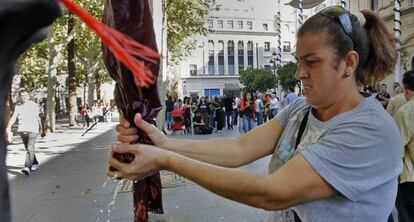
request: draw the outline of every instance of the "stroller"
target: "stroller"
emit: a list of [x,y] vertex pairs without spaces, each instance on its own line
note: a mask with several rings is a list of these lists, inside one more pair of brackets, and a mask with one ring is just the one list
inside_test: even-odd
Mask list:
[[182,135],[186,133],[185,127],[184,116],[183,110],[179,109],[174,109],[171,114],[173,119],[173,123],[171,127],[172,131],[172,135],[176,135],[179,133]]

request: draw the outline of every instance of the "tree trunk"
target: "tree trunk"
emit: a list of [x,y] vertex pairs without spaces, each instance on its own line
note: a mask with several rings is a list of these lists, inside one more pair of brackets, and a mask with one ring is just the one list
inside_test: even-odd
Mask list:
[[[76,81],[75,60],[74,62],[75,56],[75,38],[72,38],[69,42],[67,46],[68,58],[67,64],[68,66],[68,88],[69,102],[68,106],[69,114],[69,126],[74,126],[75,124],[75,119],[77,112],[77,97],[76,92],[77,86]],[[72,29],[73,29],[75,24],[75,20],[73,14],[69,12],[68,25],[68,34],[71,33]]]
[[56,45],[54,46],[51,40],[51,36],[54,30],[51,30],[48,39],[49,56],[47,69],[48,71],[47,97],[46,115],[46,119],[47,129],[50,132],[55,132],[56,126],[56,102],[55,98],[57,79],[57,70],[61,56],[61,50],[63,45]]
[[96,92],[98,102],[100,99],[101,101],[101,80],[99,76],[99,71],[97,70],[95,70],[94,74],[95,82]]
[[91,65],[93,64],[91,62],[87,62],[87,70],[86,77],[87,75],[88,92],[88,103],[89,107],[92,107],[94,99],[95,91],[95,83],[94,78],[90,78],[89,75],[90,72],[91,74],[92,69]]

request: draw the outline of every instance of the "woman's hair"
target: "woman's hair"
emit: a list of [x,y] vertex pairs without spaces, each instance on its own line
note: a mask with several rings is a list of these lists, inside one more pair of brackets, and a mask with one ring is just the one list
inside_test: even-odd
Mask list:
[[395,45],[398,41],[386,27],[385,23],[380,16],[371,11],[363,10],[361,12],[365,19],[365,25],[362,27],[356,16],[347,11],[352,25],[352,30],[354,41],[346,34],[338,18],[334,17],[326,16],[322,13],[318,13],[308,19],[298,31],[298,38],[303,36],[307,33],[316,33],[325,32],[327,37],[328,44],[334,49],[337,57],[342,58],[351,50],[355,50],[359,55],[359,62],[355,74],[356,81],[365,85],[381,80],[393,72],[396,61],[398,57],[398,53]]
[[247,100],[247,94],[250,94],[251,98],[250,97],[250,101],[254,102],[254,99],[252,93],[248,92],[246,92],[245,94],[244,92],[243,98],[243,102],[246,102]]

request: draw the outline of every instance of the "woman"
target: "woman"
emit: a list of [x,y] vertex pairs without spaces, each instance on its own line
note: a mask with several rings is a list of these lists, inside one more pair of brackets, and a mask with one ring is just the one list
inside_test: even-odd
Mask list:
[[254,121],[256,117],[256,111],[255,113],[256,107],[255,102],[253,97],[250,92],[246,92],[243,97],[243,99],[240,104],[240,110],[243,114],[243,131],[246,133],[253,129],[254,127]]
[[[118,169],[117,176],[124,178],[136,179],[145,177],[160,169],[166,169],[179,174],[224,197],[252,206],[270,210],[292,209],[296,214],[296,221],[315,222],[386,221],[394,205],[397,188],[397,180],[402,168],[401,157],[401,143],[399,133],[392,119],[372,95],[366,98],[359,94],[357,85],[382,79],[393,71],[397,55],[395,47],[395,39],[379,16],[369,11],[364,11],[357,17],[340,6],[324,9],[307,20],[299,30],[298,35],[296,53],[298,64],[296,78],[302,82],[304,98],[299,98],[266,123],[237,138],[229,138],[200,141],[171,139],[165,136],[154,127],[141,119],[139,113],[135,119],[136,124],[150,136],[156,146],[126,144],[136,139],[136,129],[128,128],[129,123],[123,120],[116,128],[119,133],[118,140],[124,143],[113,145],[108,164]],[[231,168],[247,164],[273,153],[269,175],[262,175]],[[112,157],[114,153],[131,153],[136,157],[131,164],[124,164]],[[107,174],[113,177],[114,171]]]
[[202,117],[204,124],[205,122],[207,127],[208,127],[212,126],[208,123],[210,123],[209,116],[210,111],[211,113],[210,107],[205,97],[201,97],[200,99],[200,103],[199,103],[197,111],[198,110],[201,114],[201,119]]

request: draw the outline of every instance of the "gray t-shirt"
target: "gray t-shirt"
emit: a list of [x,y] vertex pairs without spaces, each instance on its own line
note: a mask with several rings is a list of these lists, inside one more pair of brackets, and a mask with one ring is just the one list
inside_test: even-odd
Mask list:
[[304,115],[310,106],[303,98],[297,99],[278,114],[276,118],[284,129],[283,133],[278,143],[269,166],[269,171],[273,172],[286,162],[294,155],[301,153],[319,175],[339,192],[331,197],[305,203],[292,208],[304,222],[350,222],[354,221],[379,222],[385,222],[390,214],[394,205],[397,191],[397,179],[402,170],[401,151],[401,142],[398,130],[394,122],[376,99],[372,96],[365,99],[352,110],[340,114],[328,121],[324,122],[320,121],[310,112],[307,126],[304,132],[300,143],[295,153],[294,148],[297,132]]

